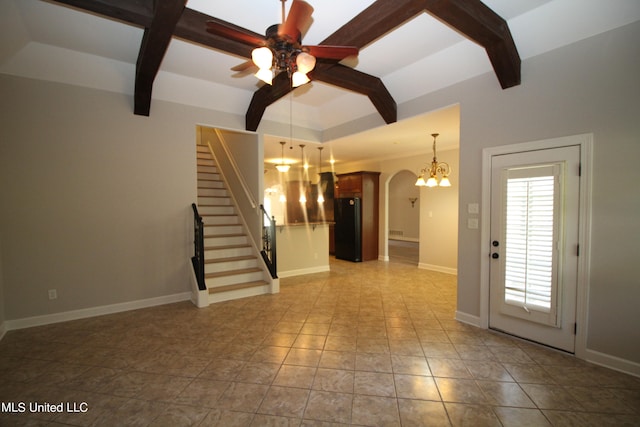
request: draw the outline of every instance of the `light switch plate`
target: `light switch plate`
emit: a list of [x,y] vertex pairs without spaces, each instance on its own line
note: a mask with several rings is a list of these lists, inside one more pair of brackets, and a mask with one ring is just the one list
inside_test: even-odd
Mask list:
[[471,214],[478,214],[479,212],[479,204],[477,203],[469,203],[468,206],[468,213]]
[[467,227],[470,229],[478,229],[479,225],[479,222],[477,218],[469,218],[467,221]]

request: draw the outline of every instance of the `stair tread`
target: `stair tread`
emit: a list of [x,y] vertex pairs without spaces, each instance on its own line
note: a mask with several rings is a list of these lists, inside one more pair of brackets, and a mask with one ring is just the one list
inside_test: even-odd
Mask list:
[[227,262],[238,261],[248,260],[259,259],[255,256],[251,255],[246,255],[244,256],[236,256],[219,258],[207,260],[205,260],[205,263],[212,264]]
[[255,287],[268,285],[268,283],[264,281],[256,281],[252,282],[242,283],[237,284],[220,286],[213,287],[209,287],[208,290],[209,294],[212,294],[224,292],[241,289],[251,288]]
[[204,249],[205,251],[210,250],[218,250],[233,249],[250,248],[251,246],[247,244],[240,244],[236,245],[230,245],[210,246],[206,246]]
[[224,277],[243,274],[250,273],[259,272],[263,271],[260,268],[254,267],[252,268],[247,268],[220,272],[210,273],[205,274],[205,279],[208,278]]
[[[232,233],[232,234],[204,235],[204,238],[217,238],[236,237],[244,237],[247,235],[243,233]],[[205,226],[206,227],[207,227],[206,223]]]

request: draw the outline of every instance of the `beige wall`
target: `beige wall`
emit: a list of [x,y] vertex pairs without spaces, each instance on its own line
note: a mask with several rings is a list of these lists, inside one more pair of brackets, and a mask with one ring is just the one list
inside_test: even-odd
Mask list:
[[[180,105],[153,101],[151,117],[134,116],[131,97],[102,91],[0,75],[0,183],[0,234],[2,242],[2,276],[5,321],[178,294],[189,291],[189,260],[192,254],[192,216],[189,205],[196,199],[195,153],[195,123],[205,123],[214,116],[221,127],[241,126],[244,119]],[[57,289],[58,299],[49,301],[48,289]]]
[[306,274],[329,271],[329,226],[326,224],[314,225],[294,225],[278,226],[276,233],[278,273],[281,278]]

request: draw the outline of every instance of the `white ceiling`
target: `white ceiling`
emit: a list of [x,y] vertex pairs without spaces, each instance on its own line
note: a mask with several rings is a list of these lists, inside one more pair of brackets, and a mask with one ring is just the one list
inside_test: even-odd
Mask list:
[[[52,2],[37,0],[0,0],[0,72],[132,94],[136,61],[142,36],[142,29],[86,13]],[[378,158],[430,151],[431,132],[439,132],[438,146],[442,149],[457,147],[459,142],[459,119],[457,106],[413,118],[399,117],[400,122],[386,127],[380,118],[378,127],[371,131],[330,141],[322,141],[321,132],[357,119],[379,114],[365,96],[317,82],[313,82],[294,91],[292,98],[286,97],[268,107],[263,120],[286,124],[280,128],[289,129],[290,116],[300,126],[320,136],[309,142],[323,143],[338,161],[360,160],[365,152],[367,157]],[[425,12],[362,49],[356,62],[347,63],[358,70],[381,78],[398,105],[468,78],[493,71],[484,50]],[[633,0],[483,0],[486,5],[507,20],[521,58],[525,59],[640,19],[640,1]],[[237,76],[229,69],[245,59],[175,39],[169,47],[154,85],[153,99],[161,99],[244,115],[258,83],[252,75]],[[259,33],[282,19],[280,0],[189,0],[186,6]],[[374,0],[306,0],[314,6],[313,22],[303,39],[303,44],[318,44],[369,5]],[[280,140],[292,136],[265,135],[265,158],[280,158]],[[496,78],[496,91],[502,90]]]

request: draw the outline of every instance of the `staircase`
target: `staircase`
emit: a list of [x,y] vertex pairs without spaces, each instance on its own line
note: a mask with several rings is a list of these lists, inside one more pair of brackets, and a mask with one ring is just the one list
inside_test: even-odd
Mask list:
[[208,146],[197,145],[198,211],[203,220],[204,226],[205,281],[207,288],[209,303],[222,301],[267,293],[271,290],[261,257],[250,241],[223,180],[217,168]]

